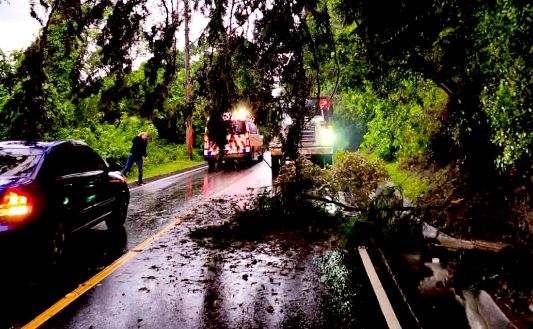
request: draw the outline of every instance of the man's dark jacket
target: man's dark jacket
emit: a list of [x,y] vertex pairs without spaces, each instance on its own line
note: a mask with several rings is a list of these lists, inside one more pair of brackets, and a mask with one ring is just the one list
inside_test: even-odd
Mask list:
[[142,139],[140,136],[136,136],[132,141],[133,144],[130,151],[134,158],[138,159],[144,156],[145,157],[147,156],[146,152],[147,144],[147,140]]

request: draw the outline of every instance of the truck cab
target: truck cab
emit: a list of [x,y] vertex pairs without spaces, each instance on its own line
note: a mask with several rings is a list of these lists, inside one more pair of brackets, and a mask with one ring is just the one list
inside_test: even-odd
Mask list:
[[310,157],[312,161],[318,164],[332,164],[334,138],[332,118],[333,112],[332,113],[331,103],[328,98],[324,98],[318,99],[315,98],[307,100],[306,105],[311,108],[316,108],[312,116],[306,118],[304,128],[303,126],[301,142],[299,148],[299,154]]

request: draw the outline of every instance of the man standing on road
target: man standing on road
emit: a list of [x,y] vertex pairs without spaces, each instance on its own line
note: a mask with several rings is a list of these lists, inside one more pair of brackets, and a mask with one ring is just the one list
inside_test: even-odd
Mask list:
[[146,150],[147,146],[148,132],[140,132],[132,141],[132,145],[129,156],[128,156],[126,164],[123,170],[121,171],[124,176],[132,165],[134,161],[137,163],[138,169],[138,181],[137,183],[139,186],[144,184],[142,177],[143,175],[143,157],[147,157]]

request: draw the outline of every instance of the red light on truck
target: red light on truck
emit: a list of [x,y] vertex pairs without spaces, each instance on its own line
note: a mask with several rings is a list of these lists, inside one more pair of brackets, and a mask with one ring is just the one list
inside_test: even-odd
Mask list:
[[323,110],[327,110],[329,107],[331,103],[330,102],[328,98],[321,98],[319,102],[319,107]]

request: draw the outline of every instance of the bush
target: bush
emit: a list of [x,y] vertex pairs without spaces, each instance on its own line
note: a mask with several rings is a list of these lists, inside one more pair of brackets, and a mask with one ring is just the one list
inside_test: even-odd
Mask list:
[[[93,124],[87,127],[73,128],[63,128],[59,133],[58,138],[65,139],[69,139],[82,140],[97,151],[104,159],[112,159],[122,166],[124,165],[131,149],[132,139],[142,131],[147,131],[149,134],[149,140],[147,148],[147,153],[148,157],[145,163],[155,165],[172,162],[179,159],[187,159],[187,151],[185,145],[171,144],[159,138],[158,132],[154,125],[147,120],[136,117],[123,116],[118,126],[107,124]],[[193,160],[201,161],[202,157],[198,152],[193,152]]]
[[330,191],[328,187],[331,183],[330,173],[329,170],[321,168],[302,156],[300,156],[297,160],[284,165],[281,169],[280,173],[274,182],[274,186],[282,190],[293,186],[297,187],[298,193],[319,193],[320,195],[329,194]]
[[335,192],[346,192],[350,197],[349,203],[353,206],[358,207],[366,207],[369,203],[371,194],[377,189],[379,183],[386,179],[387,175],[382,162],[375,160],[371,160],[359,152],[352,152],[342,151],[335,154],[335,162],[331,169],[331,189]]
[[151,140],[158,140],[158,133],[154,125],[147,120],[141,119],[137,117],[133,117],[123,116],[118,126],[105,123],[92,123],[85,127],[71,128],[62,128],[59,133],[59,138],[66,139],[71,139],[82,140],[97,151],[104,159],[113,158],[120,162],[124,162],[128,155],[131,147],[131,141],[140,131],[148,131]]

